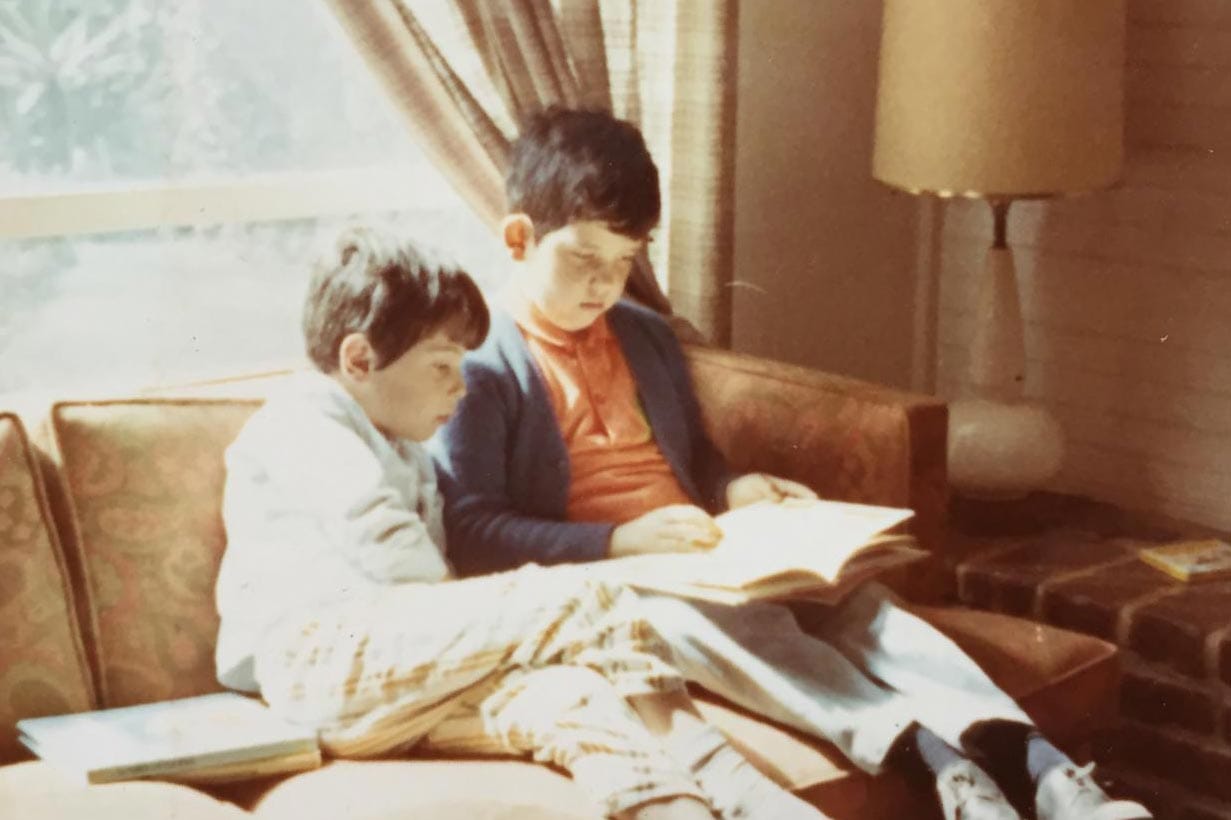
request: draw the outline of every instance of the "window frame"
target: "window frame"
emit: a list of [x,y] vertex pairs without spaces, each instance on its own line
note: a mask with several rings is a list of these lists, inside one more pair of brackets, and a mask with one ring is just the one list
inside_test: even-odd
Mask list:
[[181,182],[121,183],[75,187],[62,191],[0,196],[0,239],[21,239],[123,232],[181,226],[204,226],[236,223],[267,222],[343,215],[368,211],[389,211],[421,207],[425,199],[421,177],[413,163],[321,171],[303,171],[256,174]]

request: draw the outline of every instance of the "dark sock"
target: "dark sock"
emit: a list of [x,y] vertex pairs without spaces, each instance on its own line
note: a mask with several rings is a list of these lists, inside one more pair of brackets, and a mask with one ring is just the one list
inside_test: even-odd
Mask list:
[[932,732],[918,724],[913,724],[899,735],[887,758],[888,764],[901,772],[921,786],[931,786],[935,781],[937,775],[949,764],[963,757],[960,751],[954,748]]
[[1037,731],[1033,730],[1028,734],[1026,742],[1026,769],[1032,783],[1036,786],[1043,777],[1055,767],[1072,764],[1072,760]]
[[1041,735],[1034,726],[1009,720],[989,720],[973,724],[961,735],[962,747],[1001,787],[1007,799],[1020,812],[1024,813],[1032,807],[1038,780],[1055,766],[1070,763],[1070,759]]

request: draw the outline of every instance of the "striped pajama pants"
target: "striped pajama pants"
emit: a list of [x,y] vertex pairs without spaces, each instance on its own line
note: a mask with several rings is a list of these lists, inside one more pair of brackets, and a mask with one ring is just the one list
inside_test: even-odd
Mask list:
[[566,769],[607,815],[653,800],[679,795],[705,800],[688,771],[675,762],[627,704],[627,697],[680,690],[685,684],[670,663],[670,651],[639,614],[636,596],[623,588],[588,579],[574,568],[528,566],[510,573],[436,584],[395,584],[299,617],[284,617],[264,638],[254,666],[262,695],[272,708],[294,722],[317,727],[324,750],[338,757],[367,757],[397,753],[415,744],[446,753],[527,754]]

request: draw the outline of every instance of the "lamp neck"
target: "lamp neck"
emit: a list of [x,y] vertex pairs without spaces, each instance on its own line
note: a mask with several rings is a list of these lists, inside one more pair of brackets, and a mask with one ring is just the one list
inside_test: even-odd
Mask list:
[[1007,247],[1007,223],[1008,213],[1012,200],[990,200],[994,221],[994,238],[992,247],[1002,249]]

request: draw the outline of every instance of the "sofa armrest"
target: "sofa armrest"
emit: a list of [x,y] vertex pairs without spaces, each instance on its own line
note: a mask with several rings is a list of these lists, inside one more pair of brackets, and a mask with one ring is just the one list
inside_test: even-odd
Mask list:
[[916,512],[913,530],[923,547],[939,554],[944,543],[947,500],[945,461],[947,441],[947,407],[942,400],[752,356],[697,346],[686,347],[706,426],[716,444],[736,471],[764,471],[801,481],[828,498],[911,508]]

